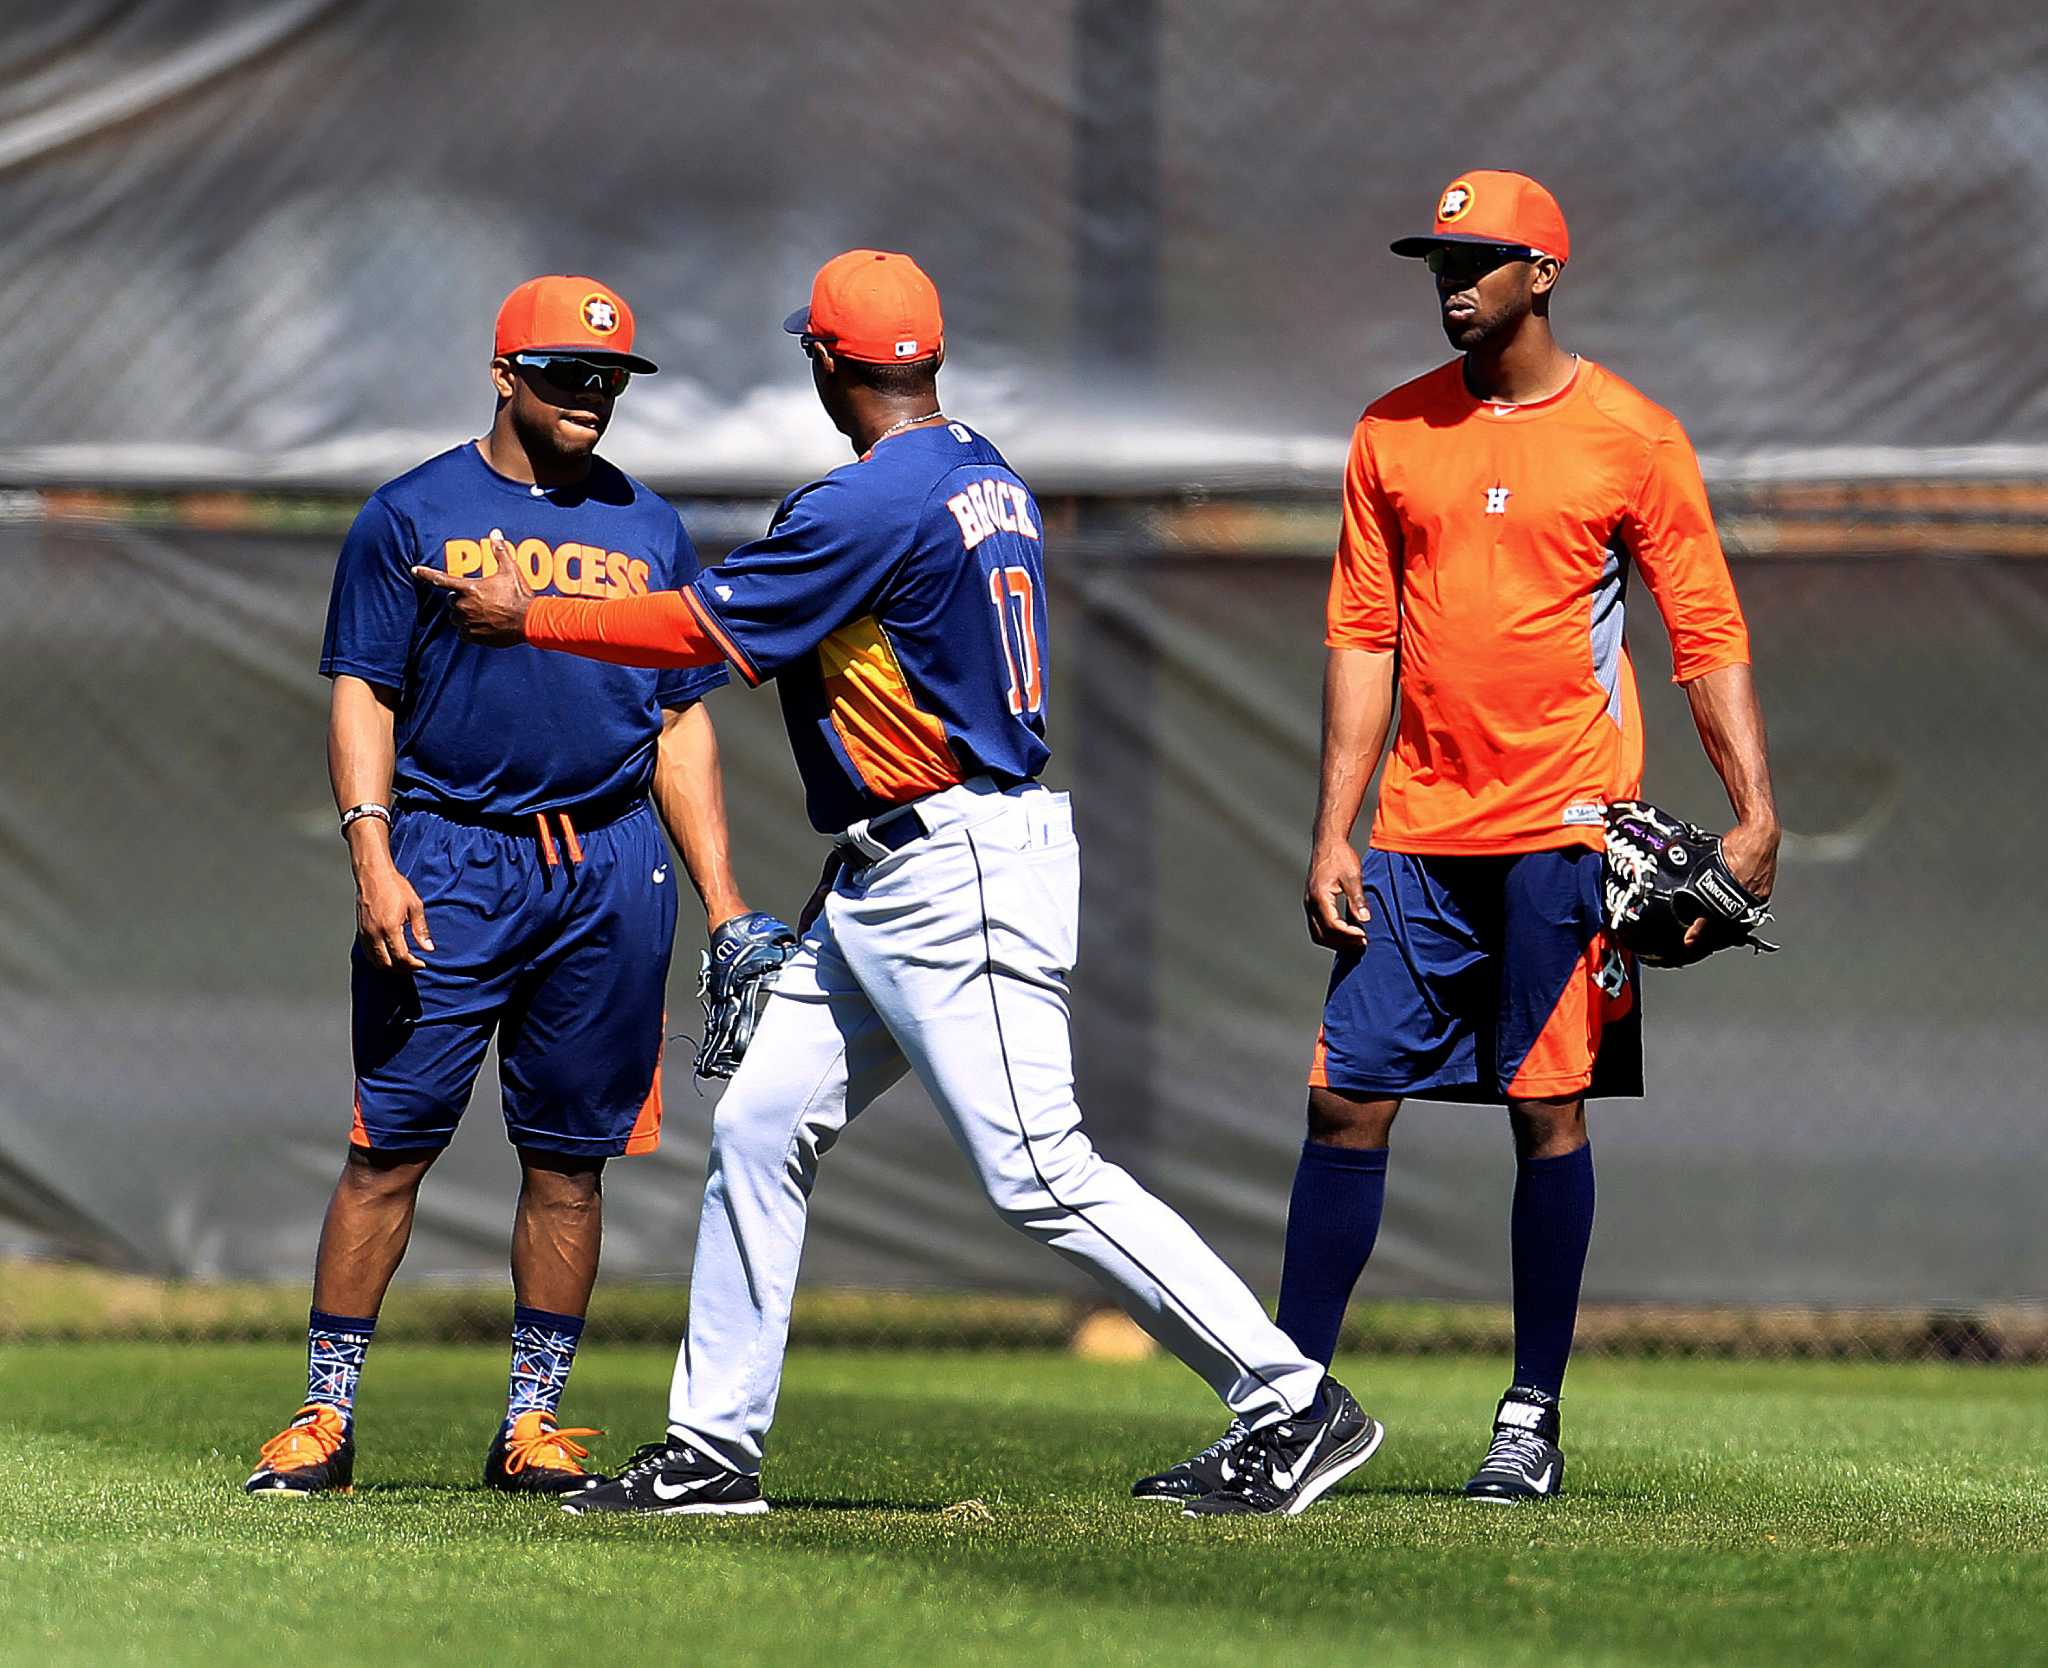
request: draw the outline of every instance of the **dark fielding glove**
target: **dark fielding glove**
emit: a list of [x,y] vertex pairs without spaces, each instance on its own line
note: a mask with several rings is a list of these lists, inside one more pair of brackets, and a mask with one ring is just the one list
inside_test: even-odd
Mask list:
[[[1720,950],[1747,943],[1756,952],[1775,951],[1778,947],[1756,936],[1756,929],[1772,919],[1769,909],[1734,878],[1722,855],[1720,838],[1644,801],[1611,803],[1606,812],[1606,859],[1603,894],[1607,927],[1617,941],[1648,965],[1671,967],[1689,966]],[[1708,923],[1696,943],[1688,947],[1683,940],[1690,925],[1702,920]]]
[[705,1012],[705,1035],[693,1062],[697,1077],[731,1078],[750,1044],[774,977],[798,947],[797,934],[785,923],[767,912],[753,911],[724,922],[713,932],[701,965],[698,993]]

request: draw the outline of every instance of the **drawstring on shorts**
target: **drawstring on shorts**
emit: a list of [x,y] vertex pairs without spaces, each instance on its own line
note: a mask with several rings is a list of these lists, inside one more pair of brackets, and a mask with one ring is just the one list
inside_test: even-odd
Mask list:
[[[549,813],[535,812],[535,819],[540,845],[547,867],[552,870],[561,867],[561,856],[549,823]],[[564,846],[572,864],[580,866],[584,860],[584,852],[570,816],[565,812],[552,813],[560,820]]]

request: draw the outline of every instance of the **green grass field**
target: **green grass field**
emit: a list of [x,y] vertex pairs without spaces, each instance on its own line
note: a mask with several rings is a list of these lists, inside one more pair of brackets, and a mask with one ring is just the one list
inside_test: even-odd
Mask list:
[[[1568,1403],[1569,1494],[1547,1505],[1502,1511],[1457,1500],[1504,1374],[1494,1360],[1349,1360],[1339,1368],[1391,1431],[1381,1455],[1333,1499],[1294,1521],[1193,1522],[1125,1497],[1130,1477],[1211,1438],[1219,1421],[1201,1386],[1170,1362],[1103,1366],[1048,1354],[800,1353],[793,1357],[767,1481],[774,1514],[738,1520],[581,1520],[474,1486],[504,1378],[501,1352],[483,1347],[379,1346],[369,1362],[355,1496],[290,1505],[246,1501],[237,1490],[256,1445],[292,1409],[300,1358],[285,1345],[86,1345],[0,1348],[0,1661],[43,1664],[534,1662],[862,1663],[1219,1664],[2023,1663],[2048,1661],[2048,1375],[2037,1369],[1588,1361],[1575,1368]],[[657,1432],[669,1353],[598,1344],[579,1362],[566,1415],[611,1430],[598,1455],[616,1458]]]

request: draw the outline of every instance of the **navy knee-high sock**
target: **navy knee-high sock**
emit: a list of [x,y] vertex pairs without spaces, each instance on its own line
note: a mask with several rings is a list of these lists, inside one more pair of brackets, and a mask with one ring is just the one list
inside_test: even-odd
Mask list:
[[1594,1214],[1595,1190],[1591,1145],[1565,1155],[1519,1161],[1511,1215],[1511,1246],[1516,1387],[1532,1387],[1559,1397],[1570,1351]]
[[1303,1146],[1291,1193],[1277,1324],[1306,1355],[1328,1367],[1352,1291],[1373,1249],[1382,1216],[1388,1160],[1388,1149],[1352,1149],[1308,1141]]

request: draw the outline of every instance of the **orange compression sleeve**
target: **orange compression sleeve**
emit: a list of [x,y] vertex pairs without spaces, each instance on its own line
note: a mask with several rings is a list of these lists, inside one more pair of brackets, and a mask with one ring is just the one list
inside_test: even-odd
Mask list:
[[525,621],[525,640],[536,646],[615,664],[654,668],[678,668],[714,665],[726,659],[725,651],[681,592],[661,591],[638,596],[604,599],[542,596],[530,603]]

